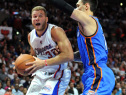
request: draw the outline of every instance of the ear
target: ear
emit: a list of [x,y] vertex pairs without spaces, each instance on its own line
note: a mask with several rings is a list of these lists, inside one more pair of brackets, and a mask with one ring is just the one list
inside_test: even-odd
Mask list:
[[46,17],[46,22],[48,22],[48,17]]
[[90,8],[90,4],[88,3],[85,4],[86,8],[84,9],[89,10]]

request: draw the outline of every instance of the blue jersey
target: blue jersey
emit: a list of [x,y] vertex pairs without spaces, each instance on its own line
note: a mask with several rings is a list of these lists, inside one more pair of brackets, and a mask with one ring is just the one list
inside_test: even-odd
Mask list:
[[83,95],[88,95],[88,93],[92,93],[92,91],[97,94],[92,94],[95,95],[111,95],[113,89],[115,84],[115,78],[113,73],[111,69],[107,67],[106,62],[107,64],[107,58],[108,50],[107,45],[102,28],[100,24],[98,19],[97,18],[92,16],[92,18],[96,21],[97,25],[97,29],[95,33],[92,36],[88,37],[84,35],[83,34],[79,29],[79,26],[77,30],[77,35],[78,47],[80,52],[82,63],[83,61],[84,70],[85,70],[82,76],[82,81],[84,85]]
[[79,32],[79,28],[78,26],[77,33],[77,37],[79,52],[80,50],[81,59],[84,65],[84,69],[85,68],[91,65],[95,64],[99,64],[100,61],[104,62],[106,65],[108,50],[107,45],[104,35],[101,25],[99,22],[98,18],[94,17],[93,17],[96,21],[97,25],[97,29],[96,31],[92,36],[88,37],[84,36],[83,33],[82,34],[80,30]]

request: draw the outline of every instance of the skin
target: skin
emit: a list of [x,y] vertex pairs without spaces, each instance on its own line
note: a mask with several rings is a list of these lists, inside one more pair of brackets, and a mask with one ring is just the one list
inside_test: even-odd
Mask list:
[[[70,17],[75,20],[79,22],[78,24],[79,28],[81,31],[81,33],[82,31],[85,36],[89,36],[93,35],[96,31],[97,27],[95,20],[91,17],[89,16],[92,15],[93,15],[93,13],[90,9],[90,4],[89,3],[83,4],[81,0],[77,0],[79,1],[76,3],[77,8],[75,9],[74,10],[71,16]],[[78,15],[79,13],[79,17]]]
[[[55,26],[57,27],[54,27],[52,28],[51,33],[52,39],[56,42],[58,47],[60,51],[60,54],[59,54],[53,58],[47,59],[46,62],[47,60],[47,64],[48,66],[53,65],[57,65],[61,64],[65,62],[72,61],[73,59],[73,52],[70,42],[67,37],[63,29],[59,27]],[[47,27],[48,17],[47,18],[43,10],[38,10],[40,11],[33,11],[32,14],[32,23],[37,32],[38,36],[40,37],[42,35],[46,28]],[[33,65],[25,70],[28,71],[30,70],[29,75],[36,71],[37,70],[45,66],[45,60],[42,60],[36,57],[35,58],[36,59],[35,61],[31,63],[27,63],[27,65],[31,65],[31,64]],[[30,54],[35,56],[35,53],[32,47],[31,48],[31,52]],[[28,40],[30,45],[30,32],[28,35]],[[39,23],[39,25],[37,25],[35,24]]]

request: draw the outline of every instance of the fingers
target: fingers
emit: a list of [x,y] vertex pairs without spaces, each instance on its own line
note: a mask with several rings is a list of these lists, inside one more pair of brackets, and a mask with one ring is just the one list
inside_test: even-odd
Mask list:
[[58,55],[60,52],[58,45],[57,47],[56,45],[55,51],[55,55]]
[[25,70],[27,73],[29,71],[28,75],[29,75],[36,71],[37,70],[37,66],[35,64],[26,69]]
[[31,66],[25,69],[25,71],[28,71],[34,68],[36,66],[34,65]]
[[59,54],[57,50],[55,50],[55,55],[58,55]]
[[36,71],[37,69],[37,67],[35,67],[27,74],[30,75]]
[[34,56],[32,56],[36,59],[35,60],[38,58]]
[[[14,62],[11,64],[15,65],[15,62]],[[13,70],[15,70],[15,66],[13,68]]]
[[27,65],[27,66],[35,64],[34,62],[29,62],[25,64]]

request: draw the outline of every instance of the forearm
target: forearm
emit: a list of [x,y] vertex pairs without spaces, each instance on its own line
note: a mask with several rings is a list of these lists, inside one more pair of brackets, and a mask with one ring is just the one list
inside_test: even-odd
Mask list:
[[66,62],[74,60],[73,59],[73,54],[71,53],[67,54],[61,53],[60,54],[53,58],[48,59],[46,60],[47,62],[48,67],[49,66],[54,65],[58,65]]
[[67,13],[70,17],[74,9],[74,7],[73,7],[67,3],[63,0],[50,0],[55,6],[61,10],[66,13]]

